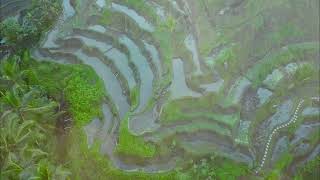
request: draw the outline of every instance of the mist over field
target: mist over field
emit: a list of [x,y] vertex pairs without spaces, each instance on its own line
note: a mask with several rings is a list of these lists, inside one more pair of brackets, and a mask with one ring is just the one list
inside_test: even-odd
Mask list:
[[316,180],[320,178],[320,121],[319,0],[99,0],[0,0],[0,179],[7,180],[19,179],[96,180],[156,179],[177,180],[211,180],[272,179]]

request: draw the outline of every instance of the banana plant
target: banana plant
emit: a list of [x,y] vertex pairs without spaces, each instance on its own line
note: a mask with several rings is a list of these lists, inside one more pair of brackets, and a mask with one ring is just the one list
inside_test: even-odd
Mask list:
[[[0,160],[1,176],[5,179],[15,179],[19,176],[22,179],[31,179],[44,179],[46,174],[44,170],[39,171],[39,166],[43,165],[39,162],[44,160],[49,163],[51,153],[49,153],[52,148],[48,142],[50,142],[50,131],[53,132],[54,126],[54,120],[62,113],[56,113],[58,105],[57,103],[47,98],[41,90],[37,87],[28,87],[27,90],[21,87],[14,86],[1,95],[0,101],[2,112],[0,115]],[[54,164],[50,164],[50,173],[46,175],[62,174],[61,173]]]
[[[0,155],[0,166],[3,178],[14,179],[18,176],[31,178],[32,177],[35,179],[43,179],[45,173],[42,172],[43,168],[41,169],[41,174],[39,169],[42,164],[41,162],[44,161],[49,162],[50,156],[51,154],[49,153],[52,148],[48,142],[50,139],[50,134],[46,131],[49,131],[45,128],[38,122],[34,120],[26,119],[22,122],[17,113],[13,111],[8,111],[7,113],[1,116],[0,123]],[[61,173],[54,164],[50,164],[50,177],[54,174],[61,174]],[[41,178],[35,178],[37,177],[43,177]]]
[[[0,65],[0,73],[2,82],[7,81],[9,82],[5,83],[9,86],[9,85],[13,84],[17,86],[25,86],[25,84],[23,80],[23,76],[24,76],[26,72],[20,69],[19,64],[21,61],[20,57],[18,56],[15,56],[11,57],[2,61]],[[13,83],[8,83],[11,82]]]

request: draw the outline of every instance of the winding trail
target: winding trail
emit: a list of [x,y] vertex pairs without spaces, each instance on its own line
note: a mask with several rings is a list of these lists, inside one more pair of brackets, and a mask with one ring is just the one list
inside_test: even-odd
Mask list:
[[[260,173],[259,172],[263,167],[265,163],[266,157],[268,153],[269,149],[270,143],[274,134],[281,129],[286,127],[292,124],[293,123],[295,123],[298,117],[297,113],[298,113],[304,100],[300,100],[300,101],[296,109],[293,117],[290,121],[285,124],[281,125],[274,129],[269,137],[268,142],[267,140],[267,145],[266,145],[262,161],[261,161],[260,165],[255,171],[256,174]],[[319,102],[320,101],[320,97],[310,97],[311,100]]]
[[274,134],[278,132],[279,130],[284,128],[292,124],[293,123],[295,123],[298,117],[297,113],[298,113],[304,100],[300,100],[300,101],[296,109],[292,119],[290,121],[275,128],[270,135],[267,142],[264,153],[262,160],[259,166],[255,171],[256,174],[260,173],[259,172],[263,167],[265,163],[266,158],[269,150],[270,144],[272,140]]

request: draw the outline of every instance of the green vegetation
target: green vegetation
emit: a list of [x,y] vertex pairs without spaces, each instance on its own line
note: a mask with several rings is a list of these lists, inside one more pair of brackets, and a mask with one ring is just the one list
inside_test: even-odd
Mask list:
[[275,166],[272,170],[272,171],[267,174],[269,175],[266,175],[266,179],[269,180],[275,180],[283,178],[284,174],[282,174],[282,171],[292,162],[293,158],[293,156],[289,153],[284,153],[286,154],[282,155],[281,159],[280,159],[276,162]]
[[317,156],[316,158],[308,162],[303,166],[300,167],[294,178],[294,180],[312,179],[316,179],[320,176],[319,172],[320,166],[320,156]]
[[1,85],[0,94],[0,152],[0,169],[1,173],[0,178],[9,179],[43,179],[54,178],[63,179],[69,174],[56,160],[53,151],[55,144],[55,135],[54,133],[56,120],[64,113],[57,110],[58,103],[48,97],[42,86],[29,84],[27,80],[26,74],[21,65],[21,60],[19,56],[14,56],[7,59],[2,60],[0,74]]
[[18,21],[18,18],[10,17],[1,22],[0,27],[0,37],[5,37],[7,45],[11,47],[16,50],[28,48],[35,45],[40,39],[44,32],[48,30],[54,23],[62,10],[61,5],[61,0],[33,0],[31,7],[25,15],[23,16],[21,21]]
[[214,95],[208,95],[198,98],[187,98],[180,100],[172,101],[163,107],[163,111],[161,117],[161,122],[165,123],[165,124],[174,122],[179,121],[185,121],[199,119],[203,119],[212,120],[213,122],[217,122],[223,124],[232,128],[236,126],[239,123],[240,113],[224,114],[212,112],[213,107],[215,107],[219,101],[220,98]]
[[[0,24],[0,36],[4,41],[7,48],[18,55],[9,54],[9,57],[1,59],[0,69],[0,164],[0,179],[65,179],[70,175],[69,171],[65,169],[64,164],[58,161],[55,152],[56,147],[59,143],[56,138],[56,125],[59,120],[63,120],[66,115],[65,111],[59,108],[60,106],[59,102],[51,98],[44,86],[36,82],[38,78],[35,72],[31,69],[26,68],[31,61],[28,53],[20,54],[24,49],[29,48],[35,45],[43,34],[46,31],[52,26],[61,11],[61,5],[60,1],[48,0],[32,1],[31,8],[27,9],[27,13],[21,14],[20,19],[10,17],[4,20]],[[3,48],[1,45],[1,53]]]
[[18,42],[22,37],[18,37],[21,33],[23,30],[23,29],[15,18],[11,17],[12,18],[7,18],[6,20],[1,23],[1,35],[7,38],[7,41],[12,44],[17,44]]
[[[213,59],[210,59],[210,60],[206,62],[209,66],[210,68],[218,70],[219,72],[224,78],[229,79],[233,77],[234,73],[236,73],[239,61],[236,56],[236,51],[237,46],[233,45],[231,47],[227,47],[222,49],[217,55],[218,56]],[[225,71],[226,66],[228,67],[228,71]]]
[[119,142],[116,148],[116,152],[126,155],[132,155],[143,158],[153,157],[156,153],[156,146],[150,143],[145,143],[144,139],[141,137],[136,136],[129,132],[128,126],[128,122],[130,115],[131,114],[127,114],[127,116],[121,121],[119,133]]
[[290,75],[285,77],[285,80],[280,81],[280,83],[276,84],[276,86],[274,90],[277,94],[282,95],[286,94],[288,90],[291,90],[298,87],[311,82],[313,81],[317,81],[318,75],[317,70],[315,65],[312,65],[315,63],[300,63],[302,64],[298,64],[298,66],[296,70],[291,74]]
[[[311,100],[309,96],[318,96],[319,68],[318,64],[319,52],[319,1],[311,0],[304,2],[297,0],[215,0],[185,1],[105,0],[106,6],[100,8],[96,1],[84,0],[70,0],[70,4],[75,11],[74,16],[58,24],[56,31],[48,36],[57,47],[49,47],[39,44],[39,40],[51,29],[62,12],[62,0],[32,0],[30,8],[21,8],[17,3],[25,0],[6,1],[0,8],[15,11],[16,16],[0,20],[0,179],[162,179],[166,180],[203,179],[308,179],[316,179],[319,175],[319,156],[293,174],[290,172],[294,164],[303,160],[319,145],[318,131],[311,132],[302,141],[307,144],[301,152],[296,152],[296,147],[291,147],[274,162],[267,156],[266,163],[259,173],[253,175],[247,165],[237,163],[227,157],[245,158],[249,165],[259,166],[260,148],[256,144],[260,137],[261,124],[270,118],[284,101],[291,100],[295,106],[301,98],[305,100],[295,123],[286,128],[281,128],[280,133],[270,137],[278,138],[278,134],[292,138],[302,123],[316,120],[316,113],[307,117],[301,114],[305,107],[309,108],[310,112],[317,111],[318,102]],[[150,61],[154,54],[148,53],[143,41],[147,42],[155,46],[162,64],[160,77],[153,81],[153,94],[142,113],[150,113],[161,126],[152,132],[147,132],[139,136],[132,134],[128,125],[135,109],[139,106],[141,96],[139,87],[144,81],[140,74],[144,75],[143,67],[137,67],[129,59],[133,57],[119,39],[123,35],[129,36],[139,48],[153,70],[158,68]],[[39,61],[31,57],[29,53],[34,50],[36,57],[74,56],[78,50],[92,57],[96,57],[112,70],[124,92],[119,92],[124,98],[110,97],[103,82],[91,67],[83,64],[59,64],[52,61]],[[172,58],[182,58],[187,87],[203,95],[197,98],[169,99],[173,75]],[[110,6],[112,2],[121,4],[135,11],[155,27],[154,32],[144,31],[135,21],[124,13],[113,11]],[[128,57],[130,62],[110,62],[102,57],[110,51],[100,52],[94,50],[109,44]],[[194,37],[202,74],[194,74],[193,54],[186,46],[186,38],[189,33]],[[88,133],[84,128],[93,118],[106,119],[110,116],[111,120]],[[162,162],[171,157],[177,159],[176,168],[165,172],[155,171],[163,168]],[[136,86],[131,89],[122,71],[129,67],[134,73]],[[90,48],[77,46],[76,38],[91,39]],[[122,103],[131,105],[124,119],[118,120]],[[223,82],[217,93],[211,84],[215,82]],[[125,167],[132,167],[138,165],[144,168],[126,172]],[[266,93],[269,99],[261,106],[259,99]],[[101,110],[105,102],[112,112],[104,117],[108,109]],[[274,120],[281,119],[286,113],[279,112]],[[264,92],[257,94],[257,88],[269,89]],[[106,143],[117,145],[104,150]],[[95,144],[89,146],[87,140],[92,138]],[[73,31],[78,28],[83,29],[81,33]],[[128,102],[111,101],[121,99]],[[203,155],[215,155],[209,158]],[[65,41],[70,36],[72,40]],[[109,150],[114,150],[111,155]]]
[[178,121],[189,121],[197,119],[207,119],[216,122],[224,124],[230,127],[233,127],[238,123],[240,114],[231,114],[229,115],[216,113],[210,112],[199,112],[199,111],[188,113],[187,110],[183,110],[183,107],[180,106],[180,107],[175,104],[177,103],[173,103],[165,106],[163,110],[162,122],[168,124],[166,123],[170,123]]
[[110,10],[106,9],[104,9],[100,20],[100,23],[105,25],[109,25],[111,23],[111,19],[112,13],[111,14]]
[[231,180],[235,180],[241,177],[241,176],[248,175],[248,169],[245,164],[235,163],[227,159],[219,157],[211,156],[211,157],[206,159],[206,158],[200,160],[196,162],[191,161],[190,163],[191,167],[186,171],[188,172],[178,171],[177,175],[178,179],[184,180],[195,179],[212,179]]
[[307,43],[302,43],[290,45],[283,48],[277,53],[267,56],[263,59],[258,62],[253,68],[249,70],[246,76],[252,81],[255,86],[259,86],[269,73],[271,73],[273,69],[279,67],[279,66],[287,64],[292,61],[299,61],[299,59],[304,59],[304,57],[308,54],[315,54],[319,48],[319,43],[315,42],[311,42]]
[[135,179],[147,180],[151,179],[160,180],[168,180],[177,179],[174,171],[172,171],[161,173],[146,173],[141,171],[135,172],[128,172],[120,170],[114,167],[108,157],[101,155],[99,149],[100,145],[101,144],[97,143],[91,148],[89,150],[86,142],[86,136],[83,131],[83,130],[75,128],[72,132],[71,139],[69,154],[70,164],[69,162],[68,167],[73,173],[73,179],[88,179],[92,178],[103,179],[114,179],[118,180]]
[[103,99],[105,90],[104,89],[103,82],[99,79],[95,73],[91,68],[84,66],[72,66],[72,73],[70,73],[70,77],[66,78],[67,85],[65,88],[65,94],[67,102],[69,102],[70,106],[70,111],[77,123],[82,124],[82,125],[87,123],[96,116],[101,116],[101,111],[100,107]]
[[199,163],[195,163],[191,162],[190,166],[183,168],[178,168],[178,169],[163,173],[145,173],[141,171],[135,172],[128,172],[119,170],[113,167],[111,163],[107,157],[101,155],[99,152],[100,143],[96,143],[93,147],[89,149],[85,141],[86,137],[82,130],[78,129],[73,129],[72,137],[73,141],[69,151],[70,157],[70,162],[71,162],[68,166],[74,174],[74,179],[85,179],[93,177],[105,179],[137,179],[142,180],[146,179],[163,180],[178,180],[201,179],[209,177],[221,179],[228,179],[232,180],[244,175],[248,175],[248,170],[246,166],[242,164],[235,163],[230,160],[224,158],[216,157],[212,158],[208,161],[203,160]]
[[[218,61],[227,62],[225,66],[218,66],[213,69],[219,71],[226,83],[230,85],[235,76],[242,75],[250,69],[246,76],[253,81],[255,86],[259,86],[264,79],[272,70],[289,61],[297,61],[317,58],[317,56],[308,56],[308,51],[317,53],[319,46],[317,42],[303,43],[310,42],[310,39],[318,39],[318,33],[315,31],[320,29],[311,21],[315,22],[318,16],[316,15],[318,3],[314,0],[304,4],[297,1],[289,2],[285,0],[272,0],[267,2],[250,0],[240,1],[202,0],[201,3],[194,3],[195,12],[197,12],[197,27],[199,31],[199,47],[204,57],[209,54],[214,54],[214,59],[208,58],[207,64],[212,67]],[[295,47],[297,42],[297,46],[309,46],[314,43],[314,48],[303,48]],[[232,53],[235,58],[233,62],[228,63]],[[296,18],[292,19],[293,15]]]
[[205,131],[211,131],[221,136],[231,137],[231,132],[230,130],[219,125],[215,123],[204,121],[202,121],[198,120],[191,123],[180,125],[175,126],[164,129],[162,131],[156,132],[152,135],[152,139],[158,143],[160,143],[164,140],[168,138],[173,138],[176,134],[191,133],[189,134],[199,132],[200,130]]
[[153,37],[154,37],[158,44],[159,49],[159,53],[160,53],[162,57],[161,57],[164,64],[166,73],[159,83],[158,83],[159,88],[155,88],[155,90],[157,90],[161,88],[166,87],[172,80],[173,73],[172,72],[171,60],[173,55],[172,38],[172,34],[165,29],[166,28],[161,28],[157,28],[155,32],[153,33]]
[[178,119],[169,119],[172,121],[187,120],[202,119],[206,119],[220,123],[224,124],[230,127],[233,127],[238,123],[239,119],[239,114],[228,115],[222,114],[210,113],[200,112],[196,112],[189,114],[183,113],[182,112],[175,114],[175,116],[174,117]]
[[[171,61],[173,54],[173,48],[172,44],[173,38],[173,34],[169,30],[172,30],[173,27],[173,23],[159,22],[158,26],[156,28],[155,32],[151,33],[156,42],[157,47],[162,59],[166,73],[159,84],[159,87],[164,87],[171,82],[172,78],[172,70]],[[168,30],[168,26],[168,25],[172,25]]]
[[66,102],[68,107],[68,112],[70,112],[72,116],[75,121],[76,125],[85,125],[95,117],[99,117],[102,115],[101,110],[101,105],[105,95],[105,91],[104,86],[102,80],[98,78],[93,69],[88,66],[80,64],[78,65],[66,65],[49,62],[41,62],[32,61],[27,69],[33,70],[38,78],[36,82],[44,87],[48,92],[51,97],[55,98],[59,101]]
[[173,33],[176,28],[177,24],[177,23],[174,17],[170,16],[168,16],[165,22],[161,23],[160,22],[160,27],[163,29],[167,29],[168,32]]
[[139,89],[136,85],[130,92],[131,108],[131,110],[133,110],[138,107],[139,103],[140,96]]
[[[54,149],[56,145],[55,132],[57,119],[67,115],[65,109],[71,114],[75,121],[76,125],[85,125],[93,118],[101,115],[101,104],[104,97],[104,89],[103,84],[92,69],[84,65],[78,65],[74,66],[58,64],[49,62],[38,62],[30,58],[29,54],[26,51],[22,57],[15,56],[1,62],[1,91],[0,95],[1,119],[0,123],[1,129],[1,165],[2,177],[6,178],[15,178],[18,176],[27,178],[38,178],[42,179],[53,178],[64,179],[70,175],[70,172],[56,162]],[[65,100],[68,105],[63,105]],[[2,81],[6,82],[3,85]],[[60,111],[57,110],[59,106]]]
[[294,75],[294,79],[298,82],[300,82],[304,81],[313,76],[316,75],[315,69],[313,65],[309,64],[302,64],[295,73]]

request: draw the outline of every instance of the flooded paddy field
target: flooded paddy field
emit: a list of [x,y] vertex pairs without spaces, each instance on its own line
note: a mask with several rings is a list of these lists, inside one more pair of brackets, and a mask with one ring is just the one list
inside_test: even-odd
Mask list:
[[[92,81],[101,83],[102,95],[100,100],[96,100],[94,106],[80,110],[87,113],[93,109],[99,112],[87,117],[85,121],[78,123],[75,114],[70,113],[73,124],[69,126],[65,136],[66,140],[60,145],[70,149],[65,158],[66,168],[71,171],[66,177],[82,179],[289,179],[317,179],[320,155],[319,56],[319,1],[313,0],[307,2],[278,0],[264,1],[254,0],[60,0],[61,10],[57,19],[43,35],[37,45],[29,47],[30,57],[40,63],[57,63],[62,66],[84,66],[92,70],[98,80]],[[11,16],[20,17],[28,1],[14,1],[0,0],[1,20]],[[75,99],[90,98],[94,94],[86,94],[83,90]],[[69,89],[62,89],[62,97]],[[76,168],[85,168],[82,172]]]

